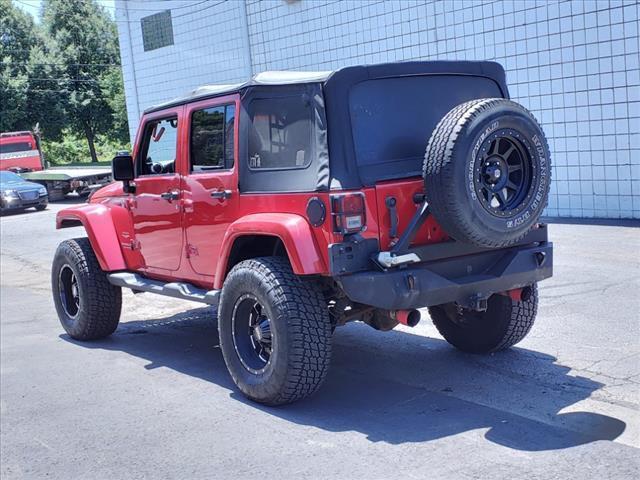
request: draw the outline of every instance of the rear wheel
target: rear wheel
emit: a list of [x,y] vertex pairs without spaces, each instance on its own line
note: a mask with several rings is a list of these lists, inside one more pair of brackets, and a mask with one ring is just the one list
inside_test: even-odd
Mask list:
[[429,307],[429,313],[436,327],[441,334],[450,344],[463,351],[473,353],[488,353],[506,349],[521,341],[529,332],[534,323],[537,311],[538,297],[536,285],[534,283],[529,299],[516,302],[506,295],[495,294],[488,299],[488,307],[486,311],[480,312],[464,309],[453,303]]
[[323,381],[329,366],[331,354],[331,326],[327,306],[321,291],[315,284],[294,274],[287,260],[279,257],[264,257],[244,261],[234,266],[225,281],[220,300],[218,322],[220,346],[228,369],[235,383],[244,395],[257,402],[273,405],[289,403],[305,397],[315,392]]
[[56,309],[62,326],[71,337],[78,340],[93,340],[103,338],[114,332],[118,326],[121,310],[121,288],[109,283],[105,272],[101,269],[94,252],[87,238],[79,238],[62,242],[57,249],[52,266],[52,290]]

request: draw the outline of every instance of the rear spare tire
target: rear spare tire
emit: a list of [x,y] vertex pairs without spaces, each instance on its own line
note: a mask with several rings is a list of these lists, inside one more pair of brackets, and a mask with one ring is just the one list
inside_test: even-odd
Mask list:
[[551,176],[550,153],[544,133],[532,114],[522,106],[508,99],[491,98],[474,100],[456,106],[440,120],[433,132],[427,146],[423,168],[426,198],[431,211],[444,230],[456,240],[470,243],[483,247],[506,247],[522,239],[538,220],[547,202]]

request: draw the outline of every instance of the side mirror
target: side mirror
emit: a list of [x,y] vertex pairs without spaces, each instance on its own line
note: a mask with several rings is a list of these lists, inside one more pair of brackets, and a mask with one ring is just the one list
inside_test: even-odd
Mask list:
[[112,161],[112,173],[114,180],[123,182],[125,193],[133,193],[135,187],[130,183],[135,179],[134,171],[133,158],[128,152],[122,151],[123,152],[118,152]]

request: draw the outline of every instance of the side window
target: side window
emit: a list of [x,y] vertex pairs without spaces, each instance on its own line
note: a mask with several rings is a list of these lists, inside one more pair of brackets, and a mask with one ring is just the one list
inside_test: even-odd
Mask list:
[[303,168],[309,165],[312,156],[313,110],[311,103],[305,96],[295,96],[282,98],[258,99],[251,102],[249,108],[250,120],[248,140],[249,150],[249,167],[253,169],[290,169]]
[[199,172],[218,169],[232,168],[234,158],[234,129],[235,105],[226,105],[207,108],[193,112],[191,119],[190,147],[191,167],[191,172]]
[[174,173],[175,171],[178,119],[174,118],[155,120],[146,124],[141,153],[138,158],[138,175],[152,175]]

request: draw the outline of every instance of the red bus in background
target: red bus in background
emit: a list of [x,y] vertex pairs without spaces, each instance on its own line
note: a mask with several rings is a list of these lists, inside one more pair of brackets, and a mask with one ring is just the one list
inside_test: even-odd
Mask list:
[[31,132],[27,131],[14,132],[0,133],[0,170],[10,170],[17,173],[43,170],[43,162],[38,140],[36,136]]

